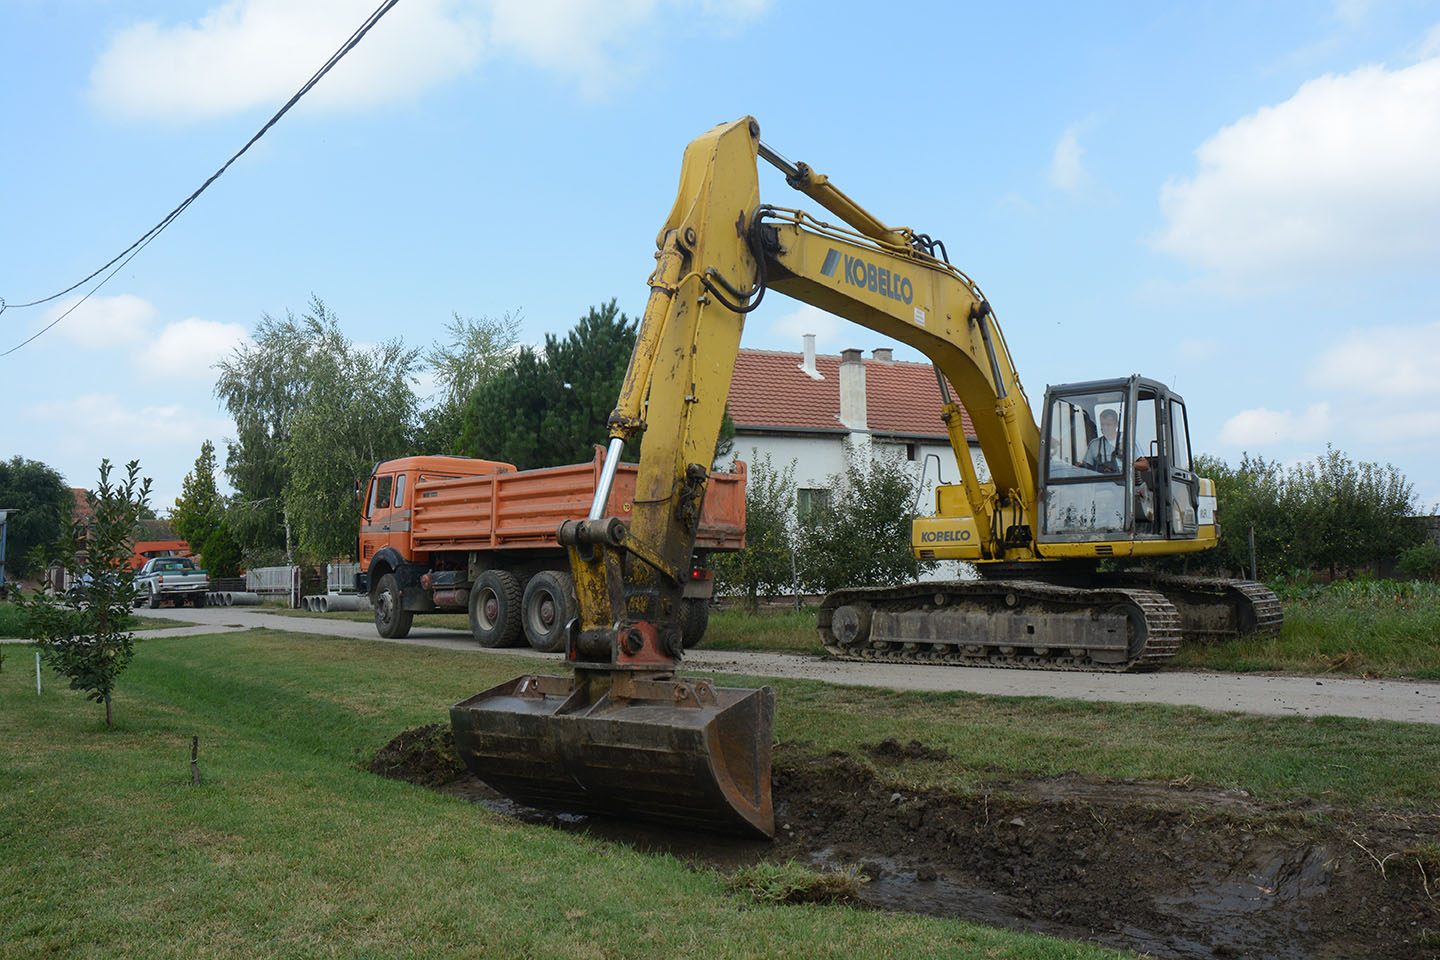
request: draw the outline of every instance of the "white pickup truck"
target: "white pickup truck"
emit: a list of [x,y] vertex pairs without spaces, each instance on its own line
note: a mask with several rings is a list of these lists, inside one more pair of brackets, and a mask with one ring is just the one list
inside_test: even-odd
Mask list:
[[207,571],[198,568],[192,558],[177,556],[165,556],[149,559],[136,576],[135,585],[139,601],[146,601],[151,609],[158,608],[165,600],[172,600],[176,606],[183,606],[187,601],[196,607],[204,607],[209,586]]

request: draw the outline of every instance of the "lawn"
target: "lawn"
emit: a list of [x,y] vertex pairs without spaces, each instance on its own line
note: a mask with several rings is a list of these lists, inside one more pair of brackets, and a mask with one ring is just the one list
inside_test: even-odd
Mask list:
[[[143,641],[116,694],[116,729],[104,730],[100,710],[53,678],[39,697],[29,675],[0,672],[0,957],[163,958],[228,957],[916,957],[1096,958],[1117,955],[1094,947],[944,920],[828,906],[768,906],[728,893],[721,875],[598,840],[519,823],[456,799],[364,773],[357,767],[397,731],[443,718],[448,704],[534,664],[434,649],[254,631],[240,634]],[[784,684],[779,735],[835,738],[855,712],[854,703],[830,704],[819,685]],[[1005,727],[1013,704],[988,717],[979,698],[903,698],[904,715],[928,728],[957,706],[975,721]],[[190,786],[190,737],[199,736],[202,785]],[[894,723],[887,717],[852,733],[867,736]],[[1017,744],[1024,762],[1040,764],[1041,755]],[[882,695],[880,709],[898,706]]]
[[[116,693],[116,729],[104,730],[101,711],[52,676],[39,697],[25,671],[0,673],[0,957],[421,957],[922,956],[1050,958],[1114,956],[1096,948],[944,920],[822,906],[761,906],[727,893],[723,876],[586,837],[520,824],[469,804],[360,771],[359,766],[396,732],[444,719],[448,704],[536,665],[474,653],[257,631],[220,636],[143,640]],[[905,764],[882,771],[899,786],[993,789],[998,781],[1066,773],[1218,784],[1274,803],[1317,799],[1331,809],[1435,812],[1440,799],[1440,738],[1423,726],[1350,720],[1235,716],[1182,708],[867,690],[774,680],[778,699],[776,738],[818,752],[844,750],[866,762],[859,745],[894,736],[948,749],[956,762]],[[202,785],[189,785],[190,737],[199,736]]]

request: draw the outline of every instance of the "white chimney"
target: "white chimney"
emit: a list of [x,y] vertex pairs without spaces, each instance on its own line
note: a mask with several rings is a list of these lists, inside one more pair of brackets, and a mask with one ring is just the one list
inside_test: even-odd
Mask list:
[[815,360],[816,334],[808,333],[803,335],[804,346],[803,351],[803,362],[797,367],[813,380],[824,380],[824,376],[817,371]]
[[858,349],[847,349],[842,352],[839,370],[840,422],[853,433],[866,433],[868,429],[866,397],[866,374],[862,351]]

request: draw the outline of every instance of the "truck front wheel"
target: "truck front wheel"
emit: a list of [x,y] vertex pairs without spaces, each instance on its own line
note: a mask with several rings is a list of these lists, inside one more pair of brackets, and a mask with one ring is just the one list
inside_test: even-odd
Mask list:
[[407,636],[413,621],[413,614],[401,608],[402,592],[397,579],[393,574],[386,574],[379,581],[374,603],[375,624],[379,635],[388,639],[401,639]]
[[469,617],[473,637],[481,646],[489,648],[515,646],[521,634],[521,608],[522,592],[518,579],[506,570],[491,569],[483,572],[475,582],[470,592]]
[[531,647],[542,652],[556,652],[564,649],[566,625],[579,613],[572,575],[565,572],[547,570],[536,573],[526,584],[522,601],[524,633]]

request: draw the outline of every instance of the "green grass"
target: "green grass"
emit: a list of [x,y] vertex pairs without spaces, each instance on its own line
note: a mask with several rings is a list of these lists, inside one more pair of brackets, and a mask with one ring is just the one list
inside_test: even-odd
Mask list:
[[1328,585],[1280,585],[1278,591],[1285,605],[1285,623],[1278,637],[1240,639],[1211,645],[1187,644],[1176,658],[1176,667],[1238,671],[1277,671],[1313,674],[1331,673],[1372,676],[1404,676],[1440,680],[1440,583],[1358,580]]
[[[448,704],[534,664],[443,650],[254,631],[223,636],[146,640],[118,686],[115,729],[104,729],[99,711],[53,677],[38,697],[30,675],[0,673],[0,957],[159,958],[262,957],[929,957],[1099,958],[1117,955],[1097,948],[957,922],[820,905],[776,906],[728,893],[720,875],[582,836],[519,824],[462,801],[362,772],[356,766],[399,730],[441,719]],[[825,705],[813,684],[814,702],[782,691],[782,734],[849,714]],[[201,786],[189,785],[190,736],[200,737]],[[916,699],[910,706],[928,713],[934,706]]]
[[712,610],[707,630],[701,645],[703,649],[738,650],[823,655],[816,625],[816,612],[814,608],[803,608],[800,612],[769,615],[755,615],[744,609]]
[[[18,638],[26,636],[22,611],[12,603],[0,603],[0,638]],[[175,620],[132,615],[129,629],[138,630],[192,626],[192,623]]]

